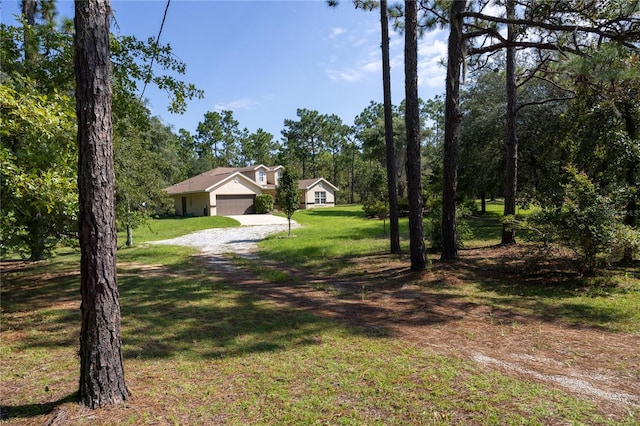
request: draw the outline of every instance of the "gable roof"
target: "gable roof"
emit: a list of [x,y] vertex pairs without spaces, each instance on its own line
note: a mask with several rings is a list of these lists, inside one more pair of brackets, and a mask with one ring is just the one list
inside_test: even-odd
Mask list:
[[320,183],[322,183],[327,186],[331,188],[335,191],[339,191],[339,189],[324,178],[312,178],[314,179],[309,179],[299,180],[299,189],[302,190],[307,190],[314,186],[315,186]]
[[215,188],[235,178],[241,179],[255,187],[262,189],[262,186],[241,173],[241,169],[235,168],[228,168],[222,167],[208,171],[196,176],[175,184],[164,189],[170,195],[200,192],[209,192]]

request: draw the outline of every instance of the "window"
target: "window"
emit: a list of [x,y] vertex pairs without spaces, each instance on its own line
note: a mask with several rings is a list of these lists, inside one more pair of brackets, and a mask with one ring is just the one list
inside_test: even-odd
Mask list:
[[324,191],[316,191],[315,194],[315,204],[318,205],[318,204],[322,205],[326,204],[326,192]]
[[258,174],[258,181],[260,182],[264,182],[265,178],[265,172],[263,171],[259,171]]

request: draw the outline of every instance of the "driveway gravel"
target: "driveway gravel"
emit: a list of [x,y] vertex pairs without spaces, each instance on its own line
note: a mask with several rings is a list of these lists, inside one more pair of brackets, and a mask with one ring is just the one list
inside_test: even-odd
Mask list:
[[[209,229],[167,240],[157,241],[153,244],[162,244],[187,246],[196,248],[204,254],[220,254],[227,253],[246,254],[255,250],[259,241],[274,233],[285,232],[289,229],[286,218],[269,215],[247,215],[245,216],[231,216],[243,225],[239,227]],[[291,224],[292,229],[301,226],[292,219]]]

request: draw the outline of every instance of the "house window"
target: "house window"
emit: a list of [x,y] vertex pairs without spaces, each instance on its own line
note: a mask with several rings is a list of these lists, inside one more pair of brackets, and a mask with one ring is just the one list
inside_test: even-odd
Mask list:
[[264,182],[265,180],[265,172],[263,171],[259,171],[258,174],[258,181],[260,182]]
[[324,191],[316,191],[315,194],[315,204],[318,205],[322,205],[326,204],[326,192]]

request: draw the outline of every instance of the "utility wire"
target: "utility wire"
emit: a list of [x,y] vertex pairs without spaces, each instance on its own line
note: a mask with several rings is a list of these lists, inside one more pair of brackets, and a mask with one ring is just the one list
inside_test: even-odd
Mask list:
[[[145,81],[140,97],[140,101],[142,101],[146,88],[148,84],[151,79],[152,71],[153,64],[157,54],[157,49],[151,59],[148,69],[147,75]],[[163,30],[164,25],[167,15],[171,0],[167,0],[166,6],[164,12],[163,18],[161,24],[156,40],[156,44],[158,47],[161,34]]]

